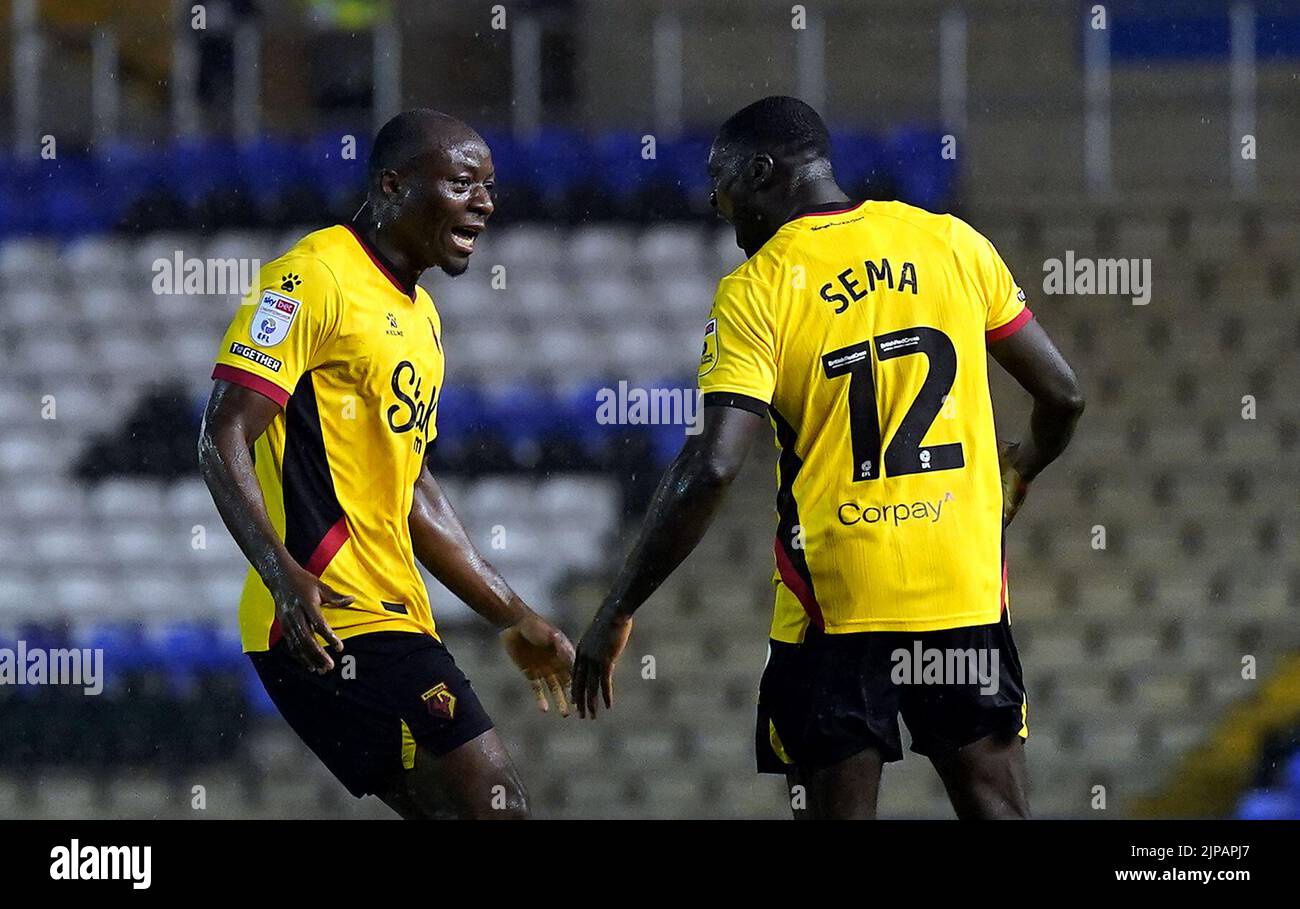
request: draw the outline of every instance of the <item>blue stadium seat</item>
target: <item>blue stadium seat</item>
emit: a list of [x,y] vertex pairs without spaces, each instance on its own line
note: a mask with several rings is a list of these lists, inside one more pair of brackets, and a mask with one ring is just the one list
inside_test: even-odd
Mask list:
[[228,140],[209,139],[205,140],[181,140],[172,145],[165,154],[167,186],[185,203],[192,206],[214,193],[242,188],[243,181],[237,165],[238,160],[234,143]]
[[[0,236],[49,234],[63,239],[128,223],[158,230],[197,212],[217,225],[278,224],[299,214],[308,221],[323,216],[312,200],[318,197],[335,216],[361,194],[370,139],[364,130],[324,134],[305,141],[268,135],[243,143],[224,138],[180,140],[170,144],[145,144],[111,140],[97,144],[92,157],[65,150],[55,161],[0,159]],[[523,141],[502,130],[485,130],[503,192],[517,203],[502,208],[501,216],[566,220],[591,217],[671,218],[707,214],[709,136],[697,133],[658,140],[654,159],[643,158],[642,136],[633,130],[614,131],[594,138],[569,127],[547,127]],[[841,182],[852,192],[895,192],[903,200],[934,209],[948,205],[957,175],[956,162],[940,157],[942,133],[933,127],[911,126],[897,130],[885,141],[865,133],[835,133],[831,149]],[[312,209],[297,213],[281,205],[290,198]],[[344,159],[345,141],[355,154]]]
[[181,622],[167,625],[157,642],[162,665],[169,673],[220,671],[232,668],[239,660],[238,651],[232,652],[230,639],[221,635],[217,627],[210,623]]
[[521,178],[521,168],[519,158],[519,147],[513,136],[509,131],[497,129],[479,129],[480,134],[489,147],[498,183],[502,183]]
[[576,437],[584,454],[594,458],[603,454],[613,439],[617,437],[622,427],[615,425],[603,425],[597,422],[598,394],[602,388],[611,387],[612,383],[601,381],[588,381],[568,389],[557,403],[557,411],[564,413],[569,424],[576,428]]
[[[305,174],[316,188],[330,201],[334,202],[360,193],[363,186],[370,144],[370,140],[365,130],[349,134],[335,134],[318,136],[306,144],[302,164]],[[352,135],[356,140],[350,149],[355,151],[355,157],[344,158],[344,135]]]
[[277,709],[265,689],[250,660],[244,659],[241,664],[240,674],[241,688],[245,698],[251,710],[259,717],[271,716],[277,713]]
[[663,164],[662,177],[670,180],[679,187],[693,207],[698,207],[712,189],[707,170],[708,155],[711,145],[711,137],[687,134],[678,138],[658,143],[658,154]]
[[161,653],[146,636],[143,627],[137,623],[113,622],[94,626],[89,632],[82,646],[103,650],[106,670],[111,679],[121,673],[159,669],[162,664]]
[[1300,801],[1293,793],[1267,790],[1253,790],[1241,798],[1234,818],[1241,820],[1289,820],[1300,819]]
[[113,621],[90,626],[75,642],[75,646],[100,650],[103,654],[104,685],[106,690],[118,695],[125,693],[126,678],[139,673],[159,671],[162,666],[159,651],[146,636],[142,625],[132,622]]
[[85,156],[66,153],[55,159],[18,159],[10,157],[0,162],[0,190],[7,201],[0,216],[0,225],[6,234],[28,235],[41,233],[68,236],[101,226],[102,218],[97,211],[90,190],[93,185],[93,162]]
[[497,387],[488,391],[484,398],[485,412],[493,428],[499,432],[511,450],[518,450],[521,446],[538,445],[551,426],[552,408],[552,397],[534,383],[529,382]]
[[[676,457],[686,440],[686,425],[682,423],[654,425],[647,427],[651,440],[652,452],[656,465],[665,466]],[[695,396],[698,389],[697,382],[675,376],[654,381],[649,388],[680,389],[682,393],[683,410],[682,419],[693,413],[701,420],[703,415],[686,409],[689,398]],[[688,406],[695,407],[694,401]]]
[[57,161],[50,162],[45,181],[46,189],[37,196],[44,201],[44,218],[47,231],[60,238],[68,238],[112,227],[116,220],[116,208],[117,188],[101,179],[94,159],[86,155],[61,156]]
[[1283,786],[1297,799],[1297,803],[1300,804],[1300,750],[1296,750],[1287,761],[1282,771],[1281,778]]
[[592,169],[592,152],[590,144],[583,134],[575,130],[559,127],[550,127],[539,130],[537,134],[524,142],[516,151],[521,160],[513,169],[517,178],[522,175],[549,204],[559,202],[586,182]]
[[852,193],[871,182],[878,182],[885,173],[886,155],[884,145],[876,136],[863,133],[832,132],[831,145],[831,155],[836,177],[842,187]]
[[956,160],[942,158],[943,133],[936,129],[921,127],[906,127],[896,131],[887,139],[886,149],[887,159],[892,167],[900,200],[933,211],[943,210],[949,203],[956,179]]
[[481,431],[486,425],[483,399],[477,387],[460,383],[453,383],[445,386],[440,392],[435,416],[439,439],[454,442],[465,438],[474,432]]
[[281,194],[310,182],[306,158],[298,144],[278,137],[263,136],[253,141],[240,144],[237,148],[237,168],[244,182],[261,193]]
[[119,220],[134,203],[161,185],[165,177],[165,162],[163,154],[158,148],[117,140],[110,140],[98,145],[96,149],[96,159],[101,179],[105,187],[111,188],[110,196],[114,205],[115,221]]
[[656,148],[656,157],[648,159],[643,157],[644,144],[642,135],[632,131],[618,131],[604,134],[596,140],[594,151],[596,166],[594,170],[600,181],[601,189],[616,200],[625,201],[639,194],[650,190],[664,178],[665,168]]
[[594,384],[586,384],[565,390],[554,390],[551,399],[551,419],[550,424],[553,430],[577,438],[595,424],[596,400],[596,391],[599,386]]

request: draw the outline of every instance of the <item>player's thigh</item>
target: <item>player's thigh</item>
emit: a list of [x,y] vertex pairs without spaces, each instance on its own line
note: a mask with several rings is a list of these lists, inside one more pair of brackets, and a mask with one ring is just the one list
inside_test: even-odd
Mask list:
[[791,808],[799,818],[874,818],[883,763],[902,758],[901,741],[897,718],[899,706],[897,688],[890,683],[889,664],[882,656],[883,639],[872,633],[829,635],[810,631],[801,645],[771,641],[769,659],[760,684],[756,731],[759,772],[785,771],[791,788]]
[[912,734],[912,750],[929,758],[939,773],[959,818],[1028,817],[1025,783],[1024,739],[1028,735],[1026,694],[1019,657],[1010,630],[1009,618],[1004,614],[997,623],[921,633],[916,640],[924,649],[945,654],[944,666],[954,670],[936,683],[905,685],[902,697],[902,716]]
[[991,734],[948,754],[931,756],[930,760],[941,778],[958,817],[962,819],[1029,819],[1030,813],[1026,790],[1027,774],[1023,739],[1017,734]]
[[787,781],[790,787],[792,809],[795,819],[820,820],[867,820],[876,818],[879,788],[884,758],[878,748],[868,747],[828,767],[811,768],[793,767],[787,774]]
[[510,756],[495,729],[490,729],[444,755],[436,755],[417,745],[413,767],[397,774],[380,797],[398,814],[407,819],[459,818],[464,819],[526,819],[529,815],[527,793]]

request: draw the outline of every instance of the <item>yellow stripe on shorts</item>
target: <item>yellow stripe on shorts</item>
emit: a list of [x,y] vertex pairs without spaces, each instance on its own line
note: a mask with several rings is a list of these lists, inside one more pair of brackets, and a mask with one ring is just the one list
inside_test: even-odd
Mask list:
[[795,763],[787,754],[780,739],[773,722],[769,718],[769,741],[772,748],[777,757],[784,763],[791,766]]
[[402,745],[401,743],[401,758],[403,769],[407,770],[411,770],[415,767],[416,743],[407,724],[402,719],[401,724]]

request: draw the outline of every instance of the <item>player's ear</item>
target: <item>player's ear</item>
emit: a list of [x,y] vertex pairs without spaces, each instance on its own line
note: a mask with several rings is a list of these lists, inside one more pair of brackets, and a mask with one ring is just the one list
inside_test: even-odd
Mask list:
[[752,187],[756,190],[763,189],[771,182],[775,169],[775,162],[770,155],[762,153],[756,155],[751,159],[748,169],[748,174]]
[[387,201],[395,203],[400,199],[402,187],[402,180],[395,170],[386,169],[381,171],[378,180],[381,197]]

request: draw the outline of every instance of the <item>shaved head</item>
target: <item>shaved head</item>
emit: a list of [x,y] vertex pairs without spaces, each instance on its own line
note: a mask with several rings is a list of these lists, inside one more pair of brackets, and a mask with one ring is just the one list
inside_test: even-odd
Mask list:
[[383,170],[401,171],[417,158],[432,151],[443,150],[468,139],[482,140],[471,127],[450,115],[428,108],[418,108],[401,112],[389,120],[376,135],[368,161],[368,175],[372,184]]
[[830,143],[828,130],[818,113],[808,104],[796,98],[785,96],[771,96],[755,102],[737,112],[722,125],[715,140],[715,147],[751,154],[759,153],[779,157],[807,156],[822,158],[828,156]]

